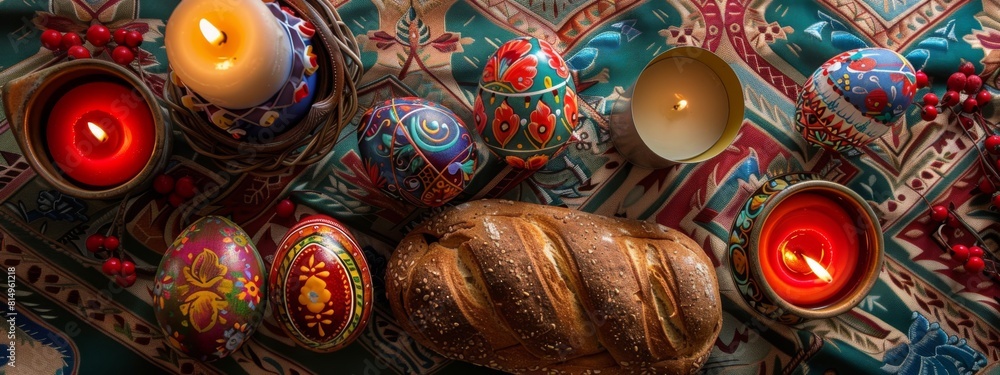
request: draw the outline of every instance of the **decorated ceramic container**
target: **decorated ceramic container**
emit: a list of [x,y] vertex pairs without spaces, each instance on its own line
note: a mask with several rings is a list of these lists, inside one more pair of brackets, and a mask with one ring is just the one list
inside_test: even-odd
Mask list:
[[373,107],[364,114],[358,129],[360,157],[368,170],[378,172],[373,178],[373,183],[389,195],[419,206],[436,207],[445,204],[466,189],[477,167],[479,152],[472,133],[454,113],[437,103],[413,97],[404,97],[389,100]]
[[566,146],[579,122],[577,94],[568,66],[550,43],[530,37],[522,37],[505,42],[486,62],[474,106],[474,118],[477,128],[490,151],[513,167],[533,170],[542,168],[551,158]]
[[[793,173],[771,178],[753,193],[743,206],[732,226],[728,247],[729,270],[740,294],[751,309],[765,317],[784,324],[797,324],[807,320],[829,318],[843,313],[853,308],[866,296],[877,280],[883,264],[884,250],[881,227],[875,213],[865,200],[845,186],[820,179],[810,174]],[[856,257],[847,259],[857,265],[850,275],[848,285],[829,302],[819,306],[799,306],[786,301],[768,284],[762,260],[764,249],[762,229],[766,226],[769,216],[779,204],[796,194],[804,195],[817,194],[839,202],[855,221],[855,233],[864,238],[864,244]]]
[[292,64],[289,79],[274,96],[259,105],[248,108],[226,108],[213,104],[190,89],[172,72],[170,78],[174,84],[182,88],[184,95],[181,99],[182,104],[193,111],[202,113],[207,120],[223,131],[227,132],[234,138],[250,142],[269,142],[271,138],[283,134],[301,121],[311,109],[316,90],[318,78],[318,66],[317,57],[313,49],[311,38],[315,35],[315,27],[309,22],[299,17],[287,7],[282,7],[276,2],[269,2],[265,4],[289,37]]
[[905,58],[894,51],[882,48],[862,48],[841,53],[827,61],[807,79],[798,97],[795,116],[795,128],[812,144],[840,152],[859,147],[886,133],[909,107],[917,90],[915,69]]
[[278,246],[278,250],[268,278],[273,313],[286,333],[303,346],[318,352],[331,352],[345,347],[360,335],[368,321],[372,310],[372,282],[369,269],[362,251],[349,231],[337,221],[327,216],[315,215],[305,219],[289,230]]
[[247,234],[237,225],[224,217],[208,216],[197,221],[184,230],[167,249],[155,275],[153,294],[154,313],[169,345],[176,350],[198,360],[211,361],[226,357],[246,342],[262,320],[266,300],[265,269],[260,256]]

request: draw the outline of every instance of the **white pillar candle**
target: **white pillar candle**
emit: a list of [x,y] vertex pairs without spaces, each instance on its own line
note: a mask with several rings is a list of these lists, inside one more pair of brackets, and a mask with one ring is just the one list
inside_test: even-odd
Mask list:
[[166,25],[165,44],[171,68],[185,85],[211,103],[225,108],[240,109],[260,105],[277,93],[288,80],[292,64],[293,54],[287,34],[267,7],[261,0],[183,0],[174,10]]
[[730,114],[730,106],[727,89],[721,77],[709,66],[695,58],[679,55],[658,61],[645,68],[637,81],[632,102],[632,113],[636,130],[642,141],[659,156],[667,160],[680,161],[698,156],[710,149],[718,142],[726,130]]

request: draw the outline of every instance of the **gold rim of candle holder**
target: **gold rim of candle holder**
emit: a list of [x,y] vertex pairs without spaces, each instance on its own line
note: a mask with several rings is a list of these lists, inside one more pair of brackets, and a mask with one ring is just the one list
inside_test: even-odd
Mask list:
[[[164,168],[169,158],[172,137],[170,127],[155,95],[137,75],[122,66],[97,59],[80,59],[59,64],[10,81],[0,89],[4,110],[10,121],[10,127],[17,143],[28,162],[36,173],[60,192],[82,199],[115,199],[125,196],[130,192],[151,183],[152,177]],[[155,138],[151,155],[139,173],[123,183],[109,187],[91,187],[76,183],[65,176],[49,155],[45,141],[46,125],[40,123],[55,96],[66,93],[65,84],[78,79],[99,78],[103,76],[122,81],[138,92],[149,107],[152,117]]]
[[[755,312],[783,324],[798,324],[807,320],[829,318],[839,315],[855,307],[869,292],[879,277],[884,261],[884,242],[878,217],[868,203],[855,192],[843,185],[819,179],[814,175],[797,173],[773,177],[753,193],[743,206],[734,223],[730,239],[728,255],[730,273],[742,298]],[[859,230],[872,234],[868,248],[868,262],[863,269],[856,271],[861,277],[851,292],[831,305],[815,308],[796,306],[784,300],[766,283],[759,260],[759,247],[760,231],[768,216],[778,204],[790,196],[805,192],[819,192],[837,197],[857,216]]]
[[266,176],[281,174],[290,168],[312,164],[324,158],[333,148],[341,131],[352,121],[358,108],[357,88],[363,72],[358,45],[352,33],[332,4],[325,0],[283,0],[283,4],[295,10],[299,17],[315,25],[316,33],[312,39],[319,65],[315,99],[305,117],[296,124],[291,124],[288,131],[275,137],[271,142],[259,143],[240,141],[221,131],[205,118],[204,114],[185,107],[178,102],[183,95],[182,88],[167,80],[165,100],[170,110],[170,116],[188,143],[197,153],[208,157],[226,171],[233,174],[251,173]]

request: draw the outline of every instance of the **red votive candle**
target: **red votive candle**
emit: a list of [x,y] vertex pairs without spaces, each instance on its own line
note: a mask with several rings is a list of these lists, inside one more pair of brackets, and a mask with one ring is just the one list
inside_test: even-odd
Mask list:
[[109,187],[122,184],[137,176],[148,163],[155,147],[155,128],[152,112],[140,93],[122,82],[111,80],[87,82],[77,85],[56,100],[49,114],[45,132],[47,148],[54,164],[69,178],[80,184],[98,187]]
[[861,275],[857,275],[862,246],[869,246],[866,236],[856,224],[856,219],[837,197],[813,192],[800,192],[786,197],[775,206],[764,222],[760,232],[759,253],[760,268],[766,282],[780,298],[793,305],[806,308],[819,308],[835,303],[856,288]]

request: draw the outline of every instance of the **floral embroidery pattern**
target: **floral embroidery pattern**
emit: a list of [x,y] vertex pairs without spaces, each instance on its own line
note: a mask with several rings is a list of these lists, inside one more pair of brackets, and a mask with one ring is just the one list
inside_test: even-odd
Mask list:
[[[230,293],[233,289],[233,281],[224,279],[227,269],[225,265],[220,264],[220,260],[214,252],[206,248],[194,258],[191,265],[182,268],[186,283],[178,286],[178,292],[187,296],[179,307],[182,315],[190,317],[181,324],[189,324],[198,332],[205,332],[213,328],[217,322],[225,325],[225,320],[219,317],[220,310],[227,308],[229,304],[223,295]],[[191,289],[195,289],[193,293],[187,294]]]
[[493,88],[507,92],[521,92],[531,87],[537,74],[538,57],[534,55],[526,55],[532,48],[530,41],[526,39],[517,39],[501,45],[498,51],[490,57],[485,66],[483,76],[483,81]]
[[913,320],[907,335],[910,342],[901,344],[887,351],[883,357],[884,364],[881,368],[885,373],[894,374],[974,374],[987,364],[987,360],[983,354],[971,348],[966,341],[955,336],[948,336],[937,322],[931,323],[920,313],[914,312],[912,316]]

